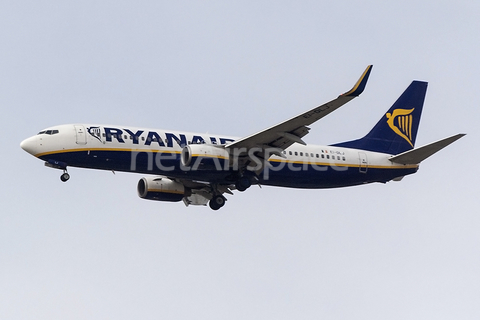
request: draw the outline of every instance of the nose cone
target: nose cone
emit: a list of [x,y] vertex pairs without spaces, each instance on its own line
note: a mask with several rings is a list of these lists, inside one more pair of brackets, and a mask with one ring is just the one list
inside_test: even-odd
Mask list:
[[37,153],[38,145],[37,137],[35,136],[23,140],[20,144],[20,147],[27,152],[33,155],[34,155]]

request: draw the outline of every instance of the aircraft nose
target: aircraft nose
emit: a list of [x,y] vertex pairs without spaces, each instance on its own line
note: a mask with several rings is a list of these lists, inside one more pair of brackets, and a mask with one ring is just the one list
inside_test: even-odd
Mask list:
[[23,140],[20,144],[20,147],[27,152],[33,155],[35,155],[37,147],[37,137],[35,136]]

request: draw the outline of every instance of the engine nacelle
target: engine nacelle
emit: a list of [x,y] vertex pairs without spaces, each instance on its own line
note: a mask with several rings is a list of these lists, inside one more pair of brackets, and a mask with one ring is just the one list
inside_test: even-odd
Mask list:
[[181,201],[186,194],[186,190],[183,184],[163,177],[148,178],[144,178],[140,179],[137,186],[137,191],[140,198],[145,199],[160,201],[164,201],[175,202]]
[[230,156],[228,151],[222,147],[202,144],[191,144],[193,145],[188,145],[183,148],[181,156],[181,161],[182,165],[186,167],[190,167],[196,170],[214,170],[212,169],[221,170],[228,169],[229,165],[229,161]]

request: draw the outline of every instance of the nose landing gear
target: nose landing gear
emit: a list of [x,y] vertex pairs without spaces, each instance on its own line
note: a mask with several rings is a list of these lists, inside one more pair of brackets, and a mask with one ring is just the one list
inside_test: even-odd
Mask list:
[[68,181],[70,179],[70,175],[65,171],[60,177],[61,181],[64,182]]
[[64,162],[58,161],[51,159],[50,159],[45,162],[45,166],[57,169],[63,170],[63,174],[60,177],[61,181],[64,182],[68,181],[70,178],[70,176],[67,171],[67,164]]

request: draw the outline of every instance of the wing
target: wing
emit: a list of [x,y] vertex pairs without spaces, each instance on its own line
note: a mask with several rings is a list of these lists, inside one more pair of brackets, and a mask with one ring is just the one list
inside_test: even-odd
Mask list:
[[[254,150],[255,156],[266,160],[273,154],[283,157],[282,151],[290,146],[294,143],[307,144],[301,139],[311,130],[307,126],[324,117],[361,94],[364,89],[373,66],[369,65],[363,73],[353,88],[335,99],[281,123],[254,134],[238,140],[226,145],[225,148],[232,150],[247,150],[240,153],[245,154],[252,154],[251,150]],[[266,152],[267,148],[270,151]]]

